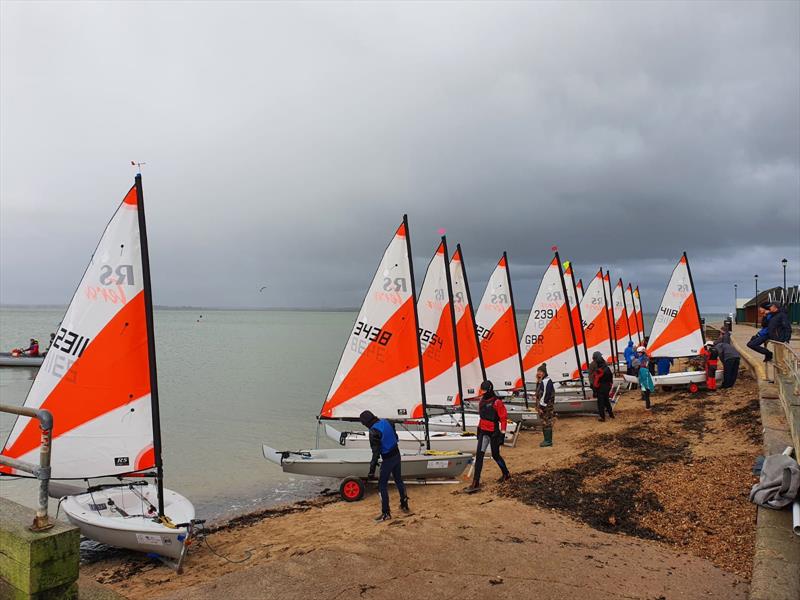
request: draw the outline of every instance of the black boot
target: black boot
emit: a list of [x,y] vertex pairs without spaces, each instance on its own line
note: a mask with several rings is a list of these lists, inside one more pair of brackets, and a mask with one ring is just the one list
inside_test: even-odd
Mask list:
[[410,511],[408,500],[409,500],[408,496],[406,496],[400,499],[400,509],[405,513],[411,512]]
[[376,517],[375,516],[374,522],[378,523],[389,520],[392,518],[390,513],[386,512],[387,513],[382,513]]

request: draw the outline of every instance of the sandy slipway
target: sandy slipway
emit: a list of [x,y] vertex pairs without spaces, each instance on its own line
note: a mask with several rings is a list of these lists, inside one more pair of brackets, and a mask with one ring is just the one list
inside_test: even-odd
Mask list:
[[[371,519],[378,511],[378,497],[372,493],[362,503],[346,504],[330,496],[239,517],[216,527],[208,540],[217,551],[243,563],[229,564],[202,545],[192,546],[184,574],[179,576],[138,556],[122,557],[85,566],[81,575],[132,599],[292,598],[462,598],[629,598],[746,598],[753,551],[755,509],[747,500],[753,461],[760,452],[758,412],[753,406],[755,383],[747,376],[738,388],[710,395],[659,394],[654,412],[645,412],[635,392],[620,401],[617,419],[602,424],[591,418],[564,418],[556,423],[556,447],[539,449],[540,433],[524,432],[516,448],[505,451],[515,477],[511,484],[489,486],[483,493],[467,496],[446,485],[410,489],[414,513],[377,526]],[[492,463],[486,464],[485,479],[492,482],[498,474]]]

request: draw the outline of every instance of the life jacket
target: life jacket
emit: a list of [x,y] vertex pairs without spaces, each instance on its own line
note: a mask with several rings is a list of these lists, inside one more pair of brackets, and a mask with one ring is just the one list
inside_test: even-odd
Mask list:
[[29,356],[34,357],[40,356],[39,355],[39,347],[38,343],[35,343],[30,346],[29,355]]
[[499,399],[495,396],[488,401],[480,401],[479,406],[479,413],[480,419],[478,427],[482,430],[494,432],[499,429],[499,416],[494,404]]
[[382,418],[370,427],[381,433],[381,454],[384,455],[388,454],[393,450],[397,448],[398,440],[396,433],[390,422]]

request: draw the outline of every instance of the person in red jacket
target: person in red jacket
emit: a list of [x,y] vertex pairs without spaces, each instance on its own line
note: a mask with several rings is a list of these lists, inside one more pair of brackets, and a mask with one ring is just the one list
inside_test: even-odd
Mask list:
[[22,354],[32,357],[39,357],[39,344],[37,340],[33,338],[30,339],[30,344],[28,348],[22,350]]
[[714,342],[708,341],[700,352],[700,356],[704,357],[705,363],[706,380],[707,390],[716,391],[716,372],[718,364],[718,352],[713,343]]
[[479,402],[479,421],[477,431],[477,449],[475,461],[473,484],[465,490],[470,493],[480,490],[480,480],[485,452],[490,446],[493,459],[502,472],[500,482],[506,481],[511,477],[505,462],[500,453],[500,447],[504,442],[507,425],[507,410],[501,399],[495,395],[492,382],[487,380],[482,383],[480,390],[481,398]]

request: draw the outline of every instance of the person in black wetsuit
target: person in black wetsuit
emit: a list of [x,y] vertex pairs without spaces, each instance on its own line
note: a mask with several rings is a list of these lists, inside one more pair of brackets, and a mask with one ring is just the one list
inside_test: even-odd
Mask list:
[[485,452],[490,446],[493,459],[501,470],[502,475],[499,481],[503,482],[510,478],[510,473],[500,453],[500,446],[504,443],[507,426],[507,410],[502,400],[494,394],[492,382],[487,380],[482,383],[480,390],[481,398],[479,402],[479,422],[477,430],[477,450],[475,460],[473,483],[464,491],[471,493],[478,491],[480,487],[480,480]]
[[379,489],[381,500],[381,513],[374,521],[379,522],[391,519],[389,503],[388,485],[389,477],[392,475],[400,495],[400,508],[405,512],[409,512],[408,498],[401,472],[401,456],[398,446],[398,440],[393,424],[385,419],[379,419],[370,411],[363,411],[359,417],[360,422],[369,429],[369,438],[372,455],[369,472],[368,479],[374,478],[379,458],[382,460],[379,481]]

